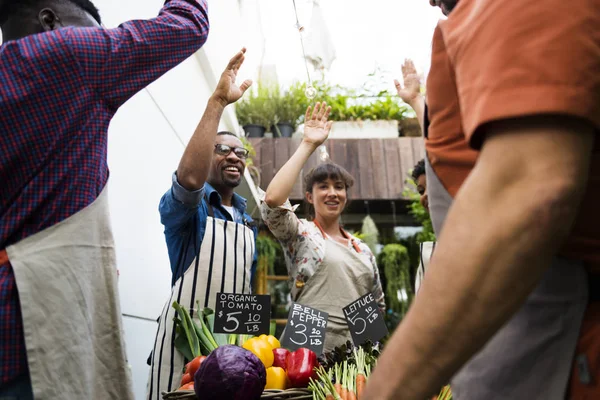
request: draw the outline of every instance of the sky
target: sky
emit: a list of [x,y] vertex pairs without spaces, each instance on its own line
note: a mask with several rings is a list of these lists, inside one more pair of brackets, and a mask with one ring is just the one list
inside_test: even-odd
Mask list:
[[[380,86],[394,91],[393,78],[401,78],[401,65],[405,58],[412,58],[420,74],[426,75],[430,66],[431,40],[436,24],[443,16],[438,8],[430,7],[428,0],[371,0],[367,1],[349,0],[319,0],[331,41],[335,49],[336,57],[325,77],[327,81],[349,87],[361,86],[377,68],[381,71]],[[252,7],[251,12],[260,12],[260,27],[247,26],[249,30],[261,30],[266,40],[263,64],[275,64],[279,81],[284,86],[296,80],[306,81],[307,77],[298,31],[295,26],[296,22],[292,0],[255,0],[246,3],[246,7]],[[310,28],[312,9],[312,0],[295,0],[301,24]],[[317,79],[322,75],[311,71],[311,79]],[[310,30],[304,37],[309,41]]]

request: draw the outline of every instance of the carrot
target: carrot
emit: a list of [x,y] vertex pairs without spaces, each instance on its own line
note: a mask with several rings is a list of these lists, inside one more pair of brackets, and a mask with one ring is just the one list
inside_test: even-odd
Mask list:
[[341,367],[342,366],[337,363],[334,365],[335,381],[334,387],[337,394],[341,396],[342,387],[341,380]]
[[336,390],[332,382],[332,369],[328,373],[323,367],[319,367],[316,371],[317,375],[319,378],[322,385],[320,388],[323,393],[328,400],[330,395],[332,400],[341,400],[339,396],[336,392]]
[[355,389],[355,386],[354,381],[355,383],[356,366],[351,366],[349,369],[349,373],[348,380],[349,378],[348,387],[349,385],[348,394],[348,400],[357,400]]
[[361,347],[358,351],[354,350],[355,355],[357,372],[355,381],[357,400],[361,399],[367,379],[366,378],[365,366],[366,362],[366,356],[363,349]]
[[343,364],[342,381],[342,385],[341,396],[342,400],[348,400],[348,389],[347,382],[348,384],[347,373],[347,363],[345,360]]

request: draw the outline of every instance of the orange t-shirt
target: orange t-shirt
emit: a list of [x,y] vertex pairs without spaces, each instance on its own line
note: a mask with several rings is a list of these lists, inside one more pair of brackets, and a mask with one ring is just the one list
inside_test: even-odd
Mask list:
[[[427,94],[430,124],[426,144],[427,154],[434,170],[451,196],[455,195],[475,164],[482,139],[477,129],[488,122],[517,117],[548,114],[568,115],[588,120],[600,131],[600,0],[546,0],[541,3],[529,0],[461,0],[447,20],[439,22],[434,35],[431,68],[427,83]],[[573,230],[560,254],[568,258],[583,260],[600,273],[600,135],[597,134],[586,195]]]

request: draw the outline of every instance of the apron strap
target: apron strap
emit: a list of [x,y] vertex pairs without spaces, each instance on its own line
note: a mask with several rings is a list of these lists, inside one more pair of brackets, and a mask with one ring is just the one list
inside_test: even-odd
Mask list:
[[[344,237],[351,241],[352,244],[357,253],[362,253],[361,249],[360,248],[354,239],[350,234],[340,227],[340,230]],[[314,223],[320,231],[324,239],[327,239],[327,236],[320,224],[315,218],[313,221]]]
[[427,104],[427,102],[426,101],[424,105],[423,128],[423,134],[425,139],[428,139],[429,129],[429,127],[430,123],[428,114],[429,112]]

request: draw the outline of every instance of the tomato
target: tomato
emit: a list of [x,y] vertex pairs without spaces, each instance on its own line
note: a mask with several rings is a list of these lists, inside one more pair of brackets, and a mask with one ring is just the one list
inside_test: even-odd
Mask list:
[[194,385],[193,381],[182,386],[178,389],[176,390],[194,390]]
[[188,363],[185,367],[185,372],[189,374],[192,378],[193,379],[195,373],[199,368],[201,364],[206,358],[206,356],[198,356]]
[[182,386],[189,383],[193,381],[193,377],[188,373],[185,373],[182,378],[181,383]]

